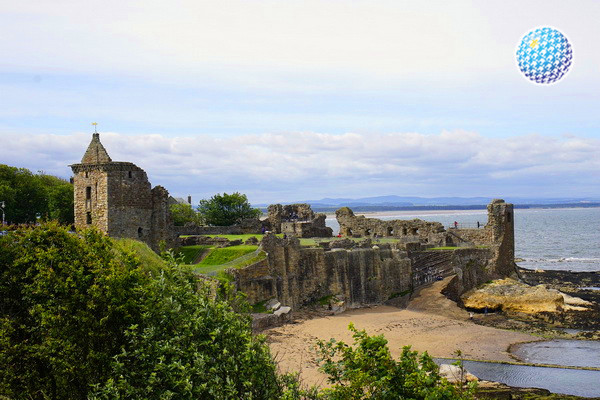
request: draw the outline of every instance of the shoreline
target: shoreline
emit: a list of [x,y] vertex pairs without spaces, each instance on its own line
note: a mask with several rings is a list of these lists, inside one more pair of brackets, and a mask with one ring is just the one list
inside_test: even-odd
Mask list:
[[346,326],[352,322],[358,330],[365,329],[369,335],[383,334],[388,341],[388,345],[393,356],[398,357],[403,346],[410,345],[412,350],[422,352],[426,351],[434,358],[455,358],[455,350],[461,350],[465,358],[481,361],[515,362],[509,351],[510,345],[546,339],[528,333],[509,331],[476,323],[478,319],[488,318],[483,315],[475,315],[474,320],[469,320],[469,313],[441,294],[441,288],[447,284],[449,277],[422,289],[414,295],[407,308],[403,309],[385,305],[349,310],[336,315],[300,320],[294,323],[264,331],[272,352],[275,356],[280,369],[284,372],[298,371],[303,382],[309,385],[326,385],[326,376],[317,369],[316,354],[313,348],[316,340],[340,339],[348,344],[352,343],[352,337]]

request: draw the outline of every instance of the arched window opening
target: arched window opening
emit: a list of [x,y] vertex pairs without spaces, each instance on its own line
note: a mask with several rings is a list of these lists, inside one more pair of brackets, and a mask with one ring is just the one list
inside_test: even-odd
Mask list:
[[140,239],[143,235],[143,230],[140,226],[138,229],[138,236]]
[[392,236],[394,235],[394,231],[393,227],[388,227],[387,230],[387,236]]

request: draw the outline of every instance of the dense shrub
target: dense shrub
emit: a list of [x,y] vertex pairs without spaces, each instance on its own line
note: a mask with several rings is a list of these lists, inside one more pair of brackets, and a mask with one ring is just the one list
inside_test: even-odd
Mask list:
[[259,337],[252,337],[248,318],[234,312],[226,301],[211,296],[209,288],[188,271],[170,262],[157,273],[144,269],[136,257],[113,246],[112,240],[95,231],[86,231],[80,236],[69,234],[65,228],[50,224],[39,227],[21,229],[0,238],[0,394],[14,399],[150,398],[266,399],[280,397],[279,383],[268,348]]
[[341,341],[321,341],[317,343],[321,359],[321,368],[327,375],[332,387],[323,391],[324,398],[332,400],[359,400],[434,399],[438,400],[447,399],[473,399],[473,385],[465,387],[453,385],[439,375],[439,369],[433,360],[426,352],[420,355],[408,346],[404,347],[399,360],[394,360],[387,345],[387,341],[382,335],[370,336],[363,330],[359,331],[351,324],[349,328],[353,333],[354,345],[350,346]]

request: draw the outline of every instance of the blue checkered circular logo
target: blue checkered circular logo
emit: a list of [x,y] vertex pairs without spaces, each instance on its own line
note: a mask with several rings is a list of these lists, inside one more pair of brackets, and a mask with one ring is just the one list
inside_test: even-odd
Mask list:
[[521,39],[516,52],[516,56],[518,65],[522,73],[530,80],[539,84],[549,84],[554,83],[561,79],[568,71],[572,63],[572,48],[564,34],[554,28],[546,27],[540,27],[529,32]]

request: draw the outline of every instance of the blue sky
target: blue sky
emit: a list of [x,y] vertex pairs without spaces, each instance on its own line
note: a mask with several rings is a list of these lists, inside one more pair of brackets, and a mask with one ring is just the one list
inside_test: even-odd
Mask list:
[[[102,140],[114,160],[133,161],[147,171],[153,184],[161,184],[178,196],[193,195],[196,200],[220,192],[243,191],[255,202],[289,201],[325,197],[360,197],[391,194],[413,196],[600,197],[600,24],[600,3],[591,1],[416,2],[390,1],[94,1],[6,2],[0,10],[0,90],[0,162],[69,177],[68,165],[80,159],[90,139],[91,122],[98,121]],[[542,86],[527,82],[515,65],[515,47],[524,33],[538,26],[555,26],[570,39],[574,55],[572,70],[557,84]]]

